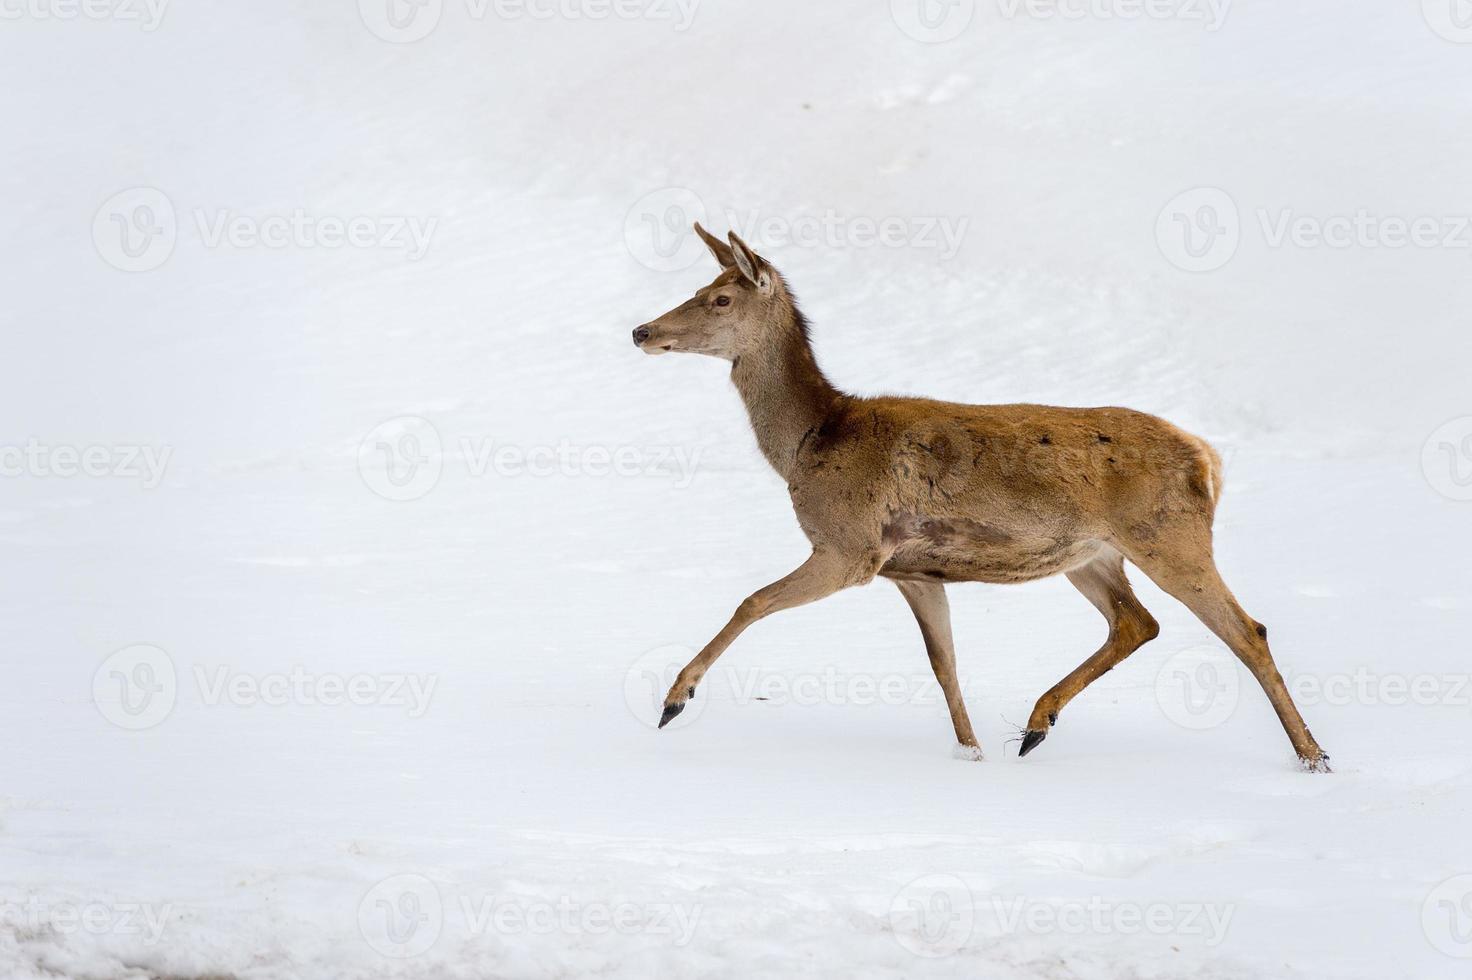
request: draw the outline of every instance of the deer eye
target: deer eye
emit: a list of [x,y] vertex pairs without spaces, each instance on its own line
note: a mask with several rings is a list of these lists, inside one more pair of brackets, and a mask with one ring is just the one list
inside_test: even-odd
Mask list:
[[725,307],[729,306],[731,302],[731,298],[726,295],[719,295],[715,301],[715,305],[719,307]]

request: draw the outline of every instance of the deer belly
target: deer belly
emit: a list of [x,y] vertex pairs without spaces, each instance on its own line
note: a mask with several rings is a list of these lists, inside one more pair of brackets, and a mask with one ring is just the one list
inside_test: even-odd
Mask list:
[[886,531],[889,539],[898,544],[879,574],[888,577],[936,581],[1010,583],[1040,579],[1081,566],[1096,557],[1102,546],[1098,540],[1016,535],[987,524],[959,519],[912,518],[899,520]]

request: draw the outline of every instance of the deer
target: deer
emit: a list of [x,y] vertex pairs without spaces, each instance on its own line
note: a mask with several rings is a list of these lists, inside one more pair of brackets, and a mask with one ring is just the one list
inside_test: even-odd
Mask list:
[[946,585],[967,582],[1011,584],[1063,574],[1106,619],[1108,636],[1096,652],[1036,700],[1023,734],[1018,757],[1025,757],[1047,738],[1064,708],[1084,689],[1159,634],[1159,624],[1135,595],[1125,573],[1126,560],[1197,616],[1255,676],[1279,718],[1303,770],[1327,773],[1329,760],[1302,719],[1269,650],[1267,628],[1247,614],[1222,579],[1213,557],[1213,522],[1222,487],[1222,458],[1209,443],[1156,416],[1120,407],[1076,408],[1026,404],[974,405],[898,396],[860,397],[836,389],[816,363],[808,322],[783,276],[733,231],[723,242],[696,222],[693,229],[721,267],[718,276],[680,305],[633,330],[633,343],[646,354],[689,353],[725,359],[763,457],[783,480],[812,553],[793,572],[747,596],[723,628],[680,670],[663,702],[660,729],[681,713],[712,665],[749,626],[766,617],[881,578],[892,580],[912,611],[953,725],[958,756],[983,757],[959,687]]

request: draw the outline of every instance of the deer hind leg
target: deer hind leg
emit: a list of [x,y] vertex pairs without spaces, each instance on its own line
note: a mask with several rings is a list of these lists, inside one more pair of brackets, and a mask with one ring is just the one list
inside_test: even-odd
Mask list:
[[1135,596],[1124,573],[1123,558],[1117,551],[1109,550],[1086,565],[1067,573],[1068,580],[1105,616],[1109,626],[1109,634],[1103,646],[1082,664],[1039,698],[1030,716],[1019,754],[1023,757],[1042,742],[1063,708],[1089,685],[1159,633],[1157,622]]
[[971,725],[958,682],[948,602],[943,584],[936,582],[896,580],[895,584],[908,603],[918,622],[932,668],[946,700],[956,737],[963,753],[974,759],[981,759],[981,750]]
[[844,588],[871,581],[888,556],[877,551],[855,555],[829,550],[815,550],[809,559],[787,576],[757,591],[742,602],[728,623],[679,674],[667,695],[658,728],[662,728],[681,712],[711,665],[748,626],[773,613],[819,600]]
[[1213,559],[1209,527],[1204,534],[1197,528],[1186,528],[1170,533],[1163,532],[1146,547],[1132,548],[1128,557],[1165,591],[1183,603],[1230,648],[1256,678],[1269,699],[1303,766],[1310,772],[1329,772],[1329,757],[1318,745],[1293,701],[1270,653],[1266,629],[1243,610],[1220,576]]

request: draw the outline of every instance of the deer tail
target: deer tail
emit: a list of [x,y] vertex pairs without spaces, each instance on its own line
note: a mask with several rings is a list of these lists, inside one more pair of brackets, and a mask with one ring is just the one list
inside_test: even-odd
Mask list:
[[1222,460],[1217,450],[1204,440],[1198,438],[1194,440],[1195,457],[1192,478],[1193,487],[1210,502],[1214,509],[1223,491]]

